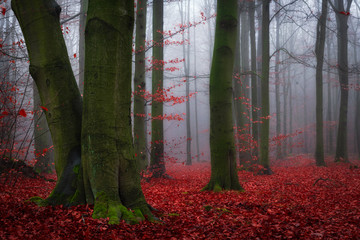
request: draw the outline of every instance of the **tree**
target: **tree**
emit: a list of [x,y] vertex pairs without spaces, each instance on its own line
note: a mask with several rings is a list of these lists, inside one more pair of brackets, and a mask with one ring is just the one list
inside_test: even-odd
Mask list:
[[166,176],[165,172],[164,151],[164,144],[163,121],[160,119],[154,119],[154,117],[163,116],[163,104],[160,100],[155,98],[156,95],[162,94],[163,86],[163,34],[163,0],[154,0],[153,3],[153,56],[152,79],[152,93],[153,97],[151,111],[152,118],[151,143],[151,151],[150,168],[152,172],[152,177],[162,177]]
[[[32,200],[42,205],[72,205],[85,203],[94,204],[93,218],[104,218],[109,217],[109,223],[119,223],[120,218],[133,222],[137,221],[135,215],[142,219],[144,215],[152,216],[141,190],[140,179],[137,169],[132,141],[130,114],[131,100],[131,63],[132,35],[134,19],[133,1],[105,1],[94,0],[89,2],[86,27],[86,44],[84,104],[83,119],[81,97],[69,61],[59,22],[59,16],[61,9],[55,1],[36,0],[32,1],[20,0],[13,0],[12,6],[23,32],[26,42],[30,60],[30,72],[38,87],[42,103],[48,108],[46,116],[53,139],[57,174],[59,179],[54,190],[47,199],[33,198]],[[134,213],[126,209],[133,209]]]
[[263,174],[271,174],[270,164],[269,157],[269,120],[270,122],[269,110],[270,106],[269,105],[270,100],[269,97],[269,64],[270,60],[269,51],[269,27],[270,23],[269,10],[270,0],[264,0],[262,6],[262,42],[263,40],[262,49],[262,72],[261,93],[262,95],[261,100],[262,104],[261,117],[262,125],[261,123],[260,140],[260,150],[259,157],[260,163],[263,167]]
[[259,138],[259,134],[258,128],[259,130],[258,121],[258,115],[257,111],[258,103],[258,95],[257,90],[258,92],[257,75],[256,73],[257,69],[256,54],[256,50],[255,17],[255,1],[250,1],[249,4],[249,20],[250,34],[251,56],[251,89],[252,121],[252,135],[254,143],[253,149],[252,156],[257,158],[258,156],[258,146],[257,146]]
[[349,11],[351,6],[352,0],[346,0],[347,5],[345,9],[343,0],[338,0],[333,2],[329,0],[329,2],[335,12],[337,25],[337,42],[338,47],[337,51],[338,57],[338,66],[340,89],[340,102],[339,115],[338,128],[336,148],[335,161],[348,161],[347,150],[347,124],[348,102],[349,95],[348,90],[348,26],[347,22],[350,15]]
[[323,78],[322,73],[324,57],[325,42],[326,30],[327,8],[327,0],[322,0],[322,7],[321,14],[318,20],[316,41],[315,48],[315,53],[317,61],[316,72],[316,144],[315,157],[317,166],[325,166],[324,155],[324,151],[323,128]]
[[233,133],[232,104],[232,79],[237,31],[237,0],[219,0],[217,3],[217,15],[216,22],[215,39],[212,64],[210,76],[210,141],[211,163],[211,178],[209,182],[204,188],[206,190],[220,191],[224,189],[242,190],[237,176],[235,152]]
[[[281,2],[277,0],[275,9],[276,29],[276,43],[275,64],[275,87],[276,107],[276,135],[279,136],[281,131],[281,121],[280,112],[281,108],[280,101],[280,79],[279,75],[280,75],[279,69],[280,59],[280,13],[279,15],[280,7]],[[281,158],[281,145],[277,143],[276,150],[276,157],[277,159]]]
[[134,142],[136,157],[138,165],[140,171],[145,169],[148,164],[147,157],[145,123],[146,105],[144,97],[143,97],[146,89],[145,86],[145,52],[146,30],[147,0],[137,0],[136,25],[135,52],[135,64],[134,87]]

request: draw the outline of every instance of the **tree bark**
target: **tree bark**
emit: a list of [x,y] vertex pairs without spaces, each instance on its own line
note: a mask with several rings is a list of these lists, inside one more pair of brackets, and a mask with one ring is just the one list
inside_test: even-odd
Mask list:
[[264,168],[262,172],[264,174],[271,174],[272,172],[270,168],[269,153],[269,124],[270,120],[269,109],[270,108],[269,101],[270,103],[269,94],[269,64],[270,60],[269,51],[269,47],[270,43],[269,38],[269,27],[270,23],[269,10],[270,0],[264,0],[262,7],[262,38],[263,42],[262,47],[262,81],[261,85],[262,103],[261,121],[262,121],[260,136],[261,134],[260,145],[260,163]]
[[153,40],[154,44],[153,49],[153,58],[154,62],[152,70],[152,93],[153,97],[152,106],[152,120],[151,143],[152,141],[151,151],[150,168],[152,172],[152,177],[161,177],[165,176],[166,168],[165,170],[164,153],[164,144],[163,121],[160,119],[154,119],[154,117],[158,117],[163,115],[163,102],[154,99],[154,95],[158,94],[162,94],[163,86],[163,34],[162,36],[163,28],[163,0],[153,0]]
[[236,163],[233,132],[232,107],[232,79],[237,31],[237,0],[219,0],[217,4],[217,12],[214,49],[213,58],[210,76],[210,131],[211,165],[211,178],[209,182],[203,189],[206,190],[220,191],[223,189],[243,190],[239,183],[236,167]]
[[146,117],[146,101],[144,98],[144,94],[146,89],[145,74],[145,52],[146,30],[147,0],[137,0],[136,27],[135,50],[135,64],[134,87],[134,142],[136,158],[138,166],[140,171],[144,170],[148,165],[146,143],[145,121]]
[[323,68],[324,54],[325,43],[326,31],[327,7],[327,0],[322,0],[322,6],[321,15],[318,21],[317,28],[317,34],[315,48],[315,53],[317,61],[316,72],[316,143],[315,158],[317,166],[325,166],[324,155],[324,151],[323,128],[323,77],[322,72]]

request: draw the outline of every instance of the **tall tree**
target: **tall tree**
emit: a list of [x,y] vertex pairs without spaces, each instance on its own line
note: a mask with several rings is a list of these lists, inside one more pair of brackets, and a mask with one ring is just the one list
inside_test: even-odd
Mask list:
[[251,98],[252,112],[251,110],[252,116],[252,136],[254,143],[252,150],[252,156],[258,158],[258,149],[259,133],[258,114],[257,110],[258,104],[258,83],[257,85],[258,78],[256,73],[257,69],[256,52],[256,42],[255,19],[255,1],[249,1],[249,18],[250,34],[251,56]]
[[[59,22],[59,16],[61,9],[55,1],[43,0],[12,0],[12,7],[18,19],[25,38],[30,60],[30,71],[39,89],[42,105],[47,104],[48,109],[46,116],[53,138],[57,172],[59,177],[56,187],[47,199],[33,198],[33,201],[43,205],[54,205],[58,204],[71,205],[84,203],[95,204],[94,208],[93,217],[109,218],[109,223],[119,223],[120,218],[133,222],[137,221],[135,215],[141,218],[145,215],[152,216],[141,190],[140,179],[138,174],[133,150],[130,118],[131,96],[131,63],[132,35],[134,18],[133,1],[107,1],[93,0],[89,2],[86,30],[86,61],[83,120],[81,116],[82,110],[81,97],[72,72]],[[80,155],[80,146],[82,146],[82,155]],[[134,213],[126,209],[133,209]]]
[[146,30],[147,1],[147,0],[137,0],[136,23],[135,50],[135,64],[134,87],[134,142],[136,157],[138,165],[140,171],[144,170],[148,164],[147,158],[146,139],[145,124],[146,108],[145,110],[146,104],[144,96],[146,88],[145,75],[145,52]]
[[324,151],[323,128],[323,77],[322,73],[323,69],[324,54],[325,44],[326,30],[327,8],[327,0],[322,0],[322,5],[321,14],[318,20],[316,32],[317,34],[316,36],[315,53],[317,61],[316,72],[316,144],[315,157],[317,166],[325,166],[324,155]]
[[[280,74],[279,70],[280,58],[280,13],[279,15],[281,1],[280,3],[280,0],[276,2],[275,12],[276,28],[276,43],[275,64],[275,83],[276,113],[276,135],[279,136],[281,131],[281,117],[280,112],[281,108],[280,101]],[[276,150],[276,157],[277,159],[281,158],[281,145],[277,143]]]
[[155,177],[161,177],[165,176],[164,148],[164,144],[163,121],[160,119],[153,119],[163,115],[163,103],[158,100],[162,98],[155,99],[156,94],[162,94],[163,86],[163,34],[162,36],[163,28],[163,0],[153,0],[153,40],[154,44],[153,49],[153,60],[154,64],[152,70],[152,92],[153,98],[151,110],[152,120],[151,142],[152,142],[151,148],[151,152],[150,167],[154,178]]
[[220,191],[223,189],[230,189],[241,190],[237,174],[234,142],[233,133],[232,104],[232,79],[237,31],[237,0],[218,0],[217,5],[217,12],[215,36],[214,50],[210,78],[210,128],[211,178],[209,182],[203,189],[206,190]]
[[[350,9],[352,0],[337,0],[333,2],[329,0],[329,2],[335,12],[337,25],[337,42],[338,47],[337,51],[338,57],[338,68],[340,87],[340,101],[339,116],[336,149],[335,161],[348,161],[347,150],[347,124],[348,102],[348,98],[349,94],[348,89],[348,27],[348,19],[350,15]],[[345,7],[344,1],[347,3]]]
[[262,49],[262,80],[261,84],[262,104],[261,118],[262,124],[261,123],[260,142],[260,153],[259,157],[260,163],[263,167],[263,174],[271,174],[272,172],[270,168],[269,153],[269,124],[270,120],[269,111],[270,106],[269,91],[269,64],[270,60],[269,51],[269,47],[270,43],[269,38],[270,13],[269,12],[270,0],[264,0],[262,6],[262,42],[263,40]]

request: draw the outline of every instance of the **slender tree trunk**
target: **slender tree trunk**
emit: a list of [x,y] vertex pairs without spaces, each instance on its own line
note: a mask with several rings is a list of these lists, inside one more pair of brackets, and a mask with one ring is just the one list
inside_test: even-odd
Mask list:
[[324,156],[324,152],[323,129],[323,75],[322,75],[324,56],[325,41],[326,33],[327,6],[327,0],[322,0],[322,6],[321,15],[318,21],[317,28],[317,34],[315,50],[316,57],[317,61],[316,72],[316,144],[315,157],[317,166],[325,166]]
[[146,101],[144,95],[146,90],[145,75],[145,52],[146,30],[147,1],[147,0],[137,0],[136,25],[135,52],[135,64],[134,87],[134,137],[135,157],[138,165],[139,171],[146,169],[148,162],[147,158],[146,139],[145,123],[146,115]]
[[308,123],[307,106],[307,95],[306,97],[307,90],[306,85],[307,87],[306,79],[307,81],[306,72],[306,67],[304,64],[303,83],[303,90],[304,110],[303,114],[304,128],[304,152],[307,153],[309,152],[308,145],[308,131],[307,127]]
[[262,38],[263,42],[262,49],[262,81],[261,85],[262,103],[261,121],[262,121],[261,129],[260,136],[261,134],[260,147],[260,164],[264,167],[263,174],[271,174],[272,172],[270,168],[269,153],[269,126],[270,118],[269,107],[270,109],[269,101],[270,103],[269,94],[269,64],[270,60],[269,51],[269,47],[270,43],[269,38],[269,29],[270,21],[269,12],[270,0],[263,1],[262,14]]
[[[194,82],[194,86],[196,95],[195,98],[195,128],[196,136],[195,134],[196,148],[196,156],[197,162],[200,162],[200,156],[199,137],[198,118],[198,101],[197,82],[197,70],[196,66],[197,62],[196,43],[196,30],[197,29],[193,28],[194,32],[193,31],[194,39],[194,77],[195,75]],[[195,20],[195,1],[193,1],[193,16]]]
[[154,97],[157,94],[161,94],[163,87],[163,34],[162,36],[163,28],[163,0],[153,0],[153,40],[154,44],[153,51],[153,57],[154,63],[152,71],[152,92],[153,96],[152,107],[152,127],[151,136],[152,136],[151,143],[152,141],[151,152],[150,167],[154,177],[161,177],[165,176],[164,147],[163,120],[159,119],[153,119],[163,115],[163,102],[155,100]]
[[237,30],[237,0],[218,0],[217,11],[215,39],[214,50],[210,79],[210,136],[211,158],[211,178],[209,182],[203,190],[209,190],[220,191],[223,189],[228,189],[241,190],[237,174],[233,132],[232,107],[232,80]]
[[[250,86],[249,77],[249,69],[250,71],[249,62],[249,36],[250,34],[248,12],[248,1],[242,1],[242,8],[240,16],[241,24],[241,38],[240,42],[241,62],[240,80],[241,80],[242,95],[243,99],[240,104],[246,103],[249,104],[248,99],[250,99],[250,94],[251,94],[249,86]],[[244,112],[248,116],[250,116],[250,109],[243,106],[243,112],[240,113],[244,125],[243,130],[244,128],[242,141],[244,146],[245,151],[243,153],[243,161],[245,166],[250,165],[251,157],[251,138],[250,140],[251,132],[251,128],[248,127],[250,123],[248,118],[244,116]]]
[[259,135],[258,112],[258,95],[257,93],[258,89],[257,78],[258,78],[256,73],[257,69],[256,53],[255,22],[255,1],[249,1],[249,16],[250,34],[251,56],[251,96],[252,122],[251,120],[252,128],[252,140],[253,138],[252,154],[253,158],[258,159],[258,149]]
[[[280,96],[280,79],[279,75],[280,53],[280,16],[279,11],[281,2],[277,0],[276,4],[275,13],[277,13],[275,17],[276,23],[276,43],[275,64],[275,83],[276,113],[276,136],[279,136],[281,132],[281,118],[280,111],[281,113]],[[277,159],[281,158],[281,144],[277,144],[276,147],[276,157]]]

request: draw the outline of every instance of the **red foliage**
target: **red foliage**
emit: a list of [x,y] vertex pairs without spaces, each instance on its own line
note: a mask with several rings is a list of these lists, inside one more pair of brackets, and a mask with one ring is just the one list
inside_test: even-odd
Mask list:
[[26,117],[27,115],[25,110],[23,109],[22,108],[19,112],[19,116],[20,114],[21,116]]
[[53,207],[39,207],[34,204],[25,202],[25,200],[35,195],[46,197],[56,184],[37,179],[30,179],[20,176],[15,186],[0,184],[0,239],[228,239],[343,239],[356,239],[360,234],[360,169],[344,164],[332,164],[328,167],[315,167],[312,159],[297,157],[277,163],[278,167],[273,167],[274,175],[268,176],[257,176],[252,173],[243,171],[239,172],[240,181],[245,189],[243,193],[228,191],[217,193],[199,191],[209,181],[211,167],[207,164],[196,164],[190,167],[175,163],[168,167],[168,174],[176,179],[156,179],[142,183],[144,193],[149,204],[160,211],[161,223],[151,223],[146,221],[136,225],[128,225],[123,222],[116,226],[108,226],[105,220],[95,220],[91,218],[92,206],[77,206],[69,209],[61,206]]
[[40,109],[41,107],[44,111],[48,111],[48,108],[44,107],[45,106],[40,106]]

